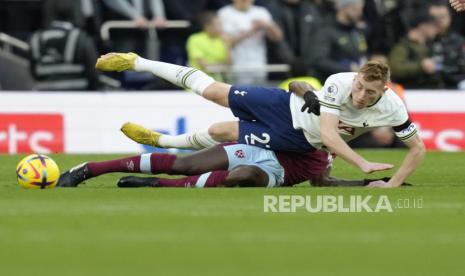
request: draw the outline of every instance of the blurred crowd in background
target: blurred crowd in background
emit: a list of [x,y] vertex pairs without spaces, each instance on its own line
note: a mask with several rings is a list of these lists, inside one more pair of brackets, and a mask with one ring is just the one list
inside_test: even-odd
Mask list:
[[[0,90],[90,91],[95,90],[127,91],[138,90],[159,91],[178,88],[149,74],[129,72],[114,74],[101,74],[93,67],[99,55],[110,51],[135,52],[147,58],[199,68],[218,80],[231,83],[276,86],[286,89],[291,80],[307,81],[319,90],[329,75],[340,72],[355,71],[368,60],[375,59],[388,63],[392,71],[390,87],[402,97],[405,89],[436,89],[465,90],[465,16],[450,10],[448,0],[208,0],[0,0]],[[351,146],[386,147],[398,147],[403,145],[389,128],[379,128],[354,141]]]
[[[123,89],[171,89],[170,85],[149,75],[130,73],[109,75],[106,81],[92,68],[99,54],[110,51],[135,52],[148,58],[195,67],[210,73],[214,78],[234,83],[275,84],[290,78],[306,79],[318,88],[329,75],[339,72],[356,71],[366,60],[375,59],[385,61],[391,66],[393,85],[400,89],[465,89],[465,26],[463,16],[451,10],[447,0],[210,0],[66,0],[16,1],[0,0],[0,32],[26,42],[29,46],[26,51],[11,49],[6,54],[4,40],[0,40],[0,49],[3,71],[14,67],[11,56],[24,58],[34,81],[33,90],[90,90],[119,87]],[[107,37],[102,30],[104,22],[129,21],[129,27],[112,26]]]

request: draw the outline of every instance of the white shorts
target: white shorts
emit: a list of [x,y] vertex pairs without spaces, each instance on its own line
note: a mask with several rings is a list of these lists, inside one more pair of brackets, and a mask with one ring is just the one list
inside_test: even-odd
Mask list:
[[239,166],[244,165],[256,166],[262,170],[267,174],[269,179],[267,187],[274,187],[281,186],[284,182],[284,177],[285,173],[284,169],[280,164],[274,152],[273,151],[257,147],[243,144],[235,144],[231,145],[223,146],[226,152],[228,157],[229,165],[228,170],[231,170]]

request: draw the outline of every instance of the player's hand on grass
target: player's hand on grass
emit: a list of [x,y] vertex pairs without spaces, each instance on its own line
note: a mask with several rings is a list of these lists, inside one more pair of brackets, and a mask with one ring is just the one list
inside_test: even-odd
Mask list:
[[[391,179],[390,177],[382,177],[384,178],[372,179],[364,179],[364,186],[371,187],[376,186],[376,188],[378,184],[374,183],[380,181],[385,183],[389,183]],[[405,182],[404,182],[400,185],[403,186],[413,186],[412,184]],[[370,186],[368,185],[372,183],[373,183],[372,186]],[[380,183],[379,185],[385,185]],[[392,186],[391,184],[390,186]]]
[[371,182],[365,187],[374,188],[392,188],[394,187],[389,184],[389,183],[382,180],[379,180]]
[[393,168],[395,166],[391,164],[381,163],[370,162],[366,162],[360,166],[360,168],[363,172],[368,174],[373,172],[380,171],[388,170]]

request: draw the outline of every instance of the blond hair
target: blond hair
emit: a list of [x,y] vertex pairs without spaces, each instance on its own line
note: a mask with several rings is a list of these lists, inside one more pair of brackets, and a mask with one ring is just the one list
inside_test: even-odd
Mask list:
[[378,80],[385,84],[387,84],[390,80],[390,71],[389,66],[385,63],[378,61],[369,61],[360,68],[359,73],[363,74],[363,79],[366,81],[370,82],[374,81],[378,81]]

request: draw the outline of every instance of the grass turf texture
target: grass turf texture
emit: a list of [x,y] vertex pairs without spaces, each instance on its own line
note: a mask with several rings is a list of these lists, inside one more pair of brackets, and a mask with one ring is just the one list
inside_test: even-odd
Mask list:
[[[22,156],[0,156],[0,275],[251,275],[463,275],[465,248],[465,174],[463,153],[441,153],[431,152],[421,167],[409,180],[416,186],[399,189],[331,188],[310,188],[307,183],[294,188],[267,189],[117,189],[114,183],[122,174],[101,176],[76,189],[22,190],[15,182],[15,166]],[[295,213],[263,213],[263,197],[265,195],[315,195],[319,194],[342,195],[387,195],[394,206],[398,199],[423,198],[423,209],[394,209],[394,213],[324,213],[312,214],[302,211]],[[53,156],[63,171],[85,160],[104,160],[118,156],[90,156],[57,155]],[[392,162],[399,167],[404,151],[361,151],[370,160]],[[356,169],[337,159],[333,175],[349,178],[364,177]],[[377,173],[374,177],[384,176],[388,173]]]

